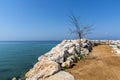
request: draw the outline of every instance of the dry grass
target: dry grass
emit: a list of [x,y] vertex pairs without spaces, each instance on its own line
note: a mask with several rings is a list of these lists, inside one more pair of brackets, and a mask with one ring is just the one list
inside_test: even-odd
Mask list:
[[76,63],[74,67],[70,69],[67,69],[67,71],[74,75],[75,79],[78,80],[120,80],[120,58],[119,56],[115,56],[112,52],[112,49],[107,45],[100,45],[95,47],[94,46],[93,50],[87,58],[82,60],[77,63]]

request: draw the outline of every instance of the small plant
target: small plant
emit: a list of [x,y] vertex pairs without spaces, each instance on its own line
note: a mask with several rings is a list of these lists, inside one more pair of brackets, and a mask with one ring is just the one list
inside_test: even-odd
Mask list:
[[61,70],[66,71],[66,68],[64,67],[62,67]]

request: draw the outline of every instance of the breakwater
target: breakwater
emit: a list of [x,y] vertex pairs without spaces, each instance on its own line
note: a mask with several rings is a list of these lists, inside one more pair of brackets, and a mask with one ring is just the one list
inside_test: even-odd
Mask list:
[[38,58],[38,61],[31,70],[27,72],[25,76],[26,78],[26,80],[45,80],[43,79],[50,80],[75,80],[73,76],[69,73],[64,71],[61,72],[62,69],[65,68],[69,68],[73,66],[73,63],[77,62],[81,57],[81,55],[87,56],[92,49],[93,45],[93,43],[91,43],[91,41],[84,39],[80,40],[65,40],[63,41],[55,47],[53,48],[47,53],[43,55]]
[[118,40],[90,40],[82,39],[80,40],[65,40],[63,41],[55,47],[53,48],[47,53],[43,55],[38,58],[38,62],[33,66],[33,68],[28,71],[25,76],[26,78],[26,80],[57,80],[55,79],[60,80],[75,80],[73,76],[69,73],[62,70],[63,69],[67,68],[71,68],[75,62],[76,62],[81,59],[81,56],[86,56],[92,51],[92,47],[96,46],[97,45],[109,45],[114,48],[115,45],[119,50],[119,45],[120,41]]

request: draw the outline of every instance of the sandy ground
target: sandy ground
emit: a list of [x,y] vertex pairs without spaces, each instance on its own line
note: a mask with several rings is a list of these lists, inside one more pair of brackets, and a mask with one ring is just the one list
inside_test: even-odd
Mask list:
[[75,64],[75,66],[73,68],[69,69],[66,70],[71,73],[73,76],[74,74],[75,79],[78,80],[120,80],[120,56],[117,56],[112,53],[112,49],[107,45],[101,45],[94,47],[91,53],[84,59]]

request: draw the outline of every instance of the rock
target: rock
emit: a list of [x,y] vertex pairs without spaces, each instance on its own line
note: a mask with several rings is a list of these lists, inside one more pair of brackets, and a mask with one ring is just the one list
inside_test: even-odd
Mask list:
[[71,60],[71,61],[76,63],[78,59],[77,58],[75,55],[72,55],[68,57],[67,60]]
[[74,61],[68,60],[64,62],[64,64],[63,62],[61,66],[64,68],[69,68],[73,66],[73,62]]
[[43,61],[48,60],[46,61],[50,60],[51,62],[51,59],[49,57],[45,56],[40,56],[38,59],[38,61]]
[[99,45],[100,44],[100,40],[93,41],[95,42],[95,45]]
[[58,53],[57,53],[50,57],[52,61],[54,61],[58,63],[63,63],[65,61],[66,57],[68,57],[70,55],[67,50],[63,50],[61,51]]
[[91,42],[89,41],[86,42],[88,43],[83,43],[82,46],[82,48],[86,48],[90,51],[91,51],[93,46]]
[[72,55],[76,53],[75,47],[71,47],[71,49],[70,47],[68,51],[70,55]]
[[[40,61],[45,57],[47,57],[49,60],[54,61],[58,63],[62,63],[66,60],[64,59],[70,55],[68,51],[68,48],[64,46],[63,47],[59,47],[57,46],[53,48],[52,49],[52,50],[44,55],[44,56],[39,57],[38,60]],[[65,42],[61,43],[64,44],[64,43]],[[60,43],[59,46],[61,46]],[[72,44],[71,46],[73,46]],[[66,44],[66,46],[67,46],[67,45]]]
[[82,52],[81,50],[81,54],[87,56],[89,54],[89,50],[86,48],[84,48]]
[[120,55],[120,49],[116,49],[115,51],[116,53],[114,54]]
[[58,63],[62,63],[66,60],[64,59],[69,56],[69,54],[67,50],[63,51],[65,50],[58,52],[54,53],[54,52],[49,55],[42,56],[38,58],[39,61],[44,60],[49,60],[54,61]]
[[50,76],[59,71],[61,70],[59,69],[61,69],[59,64],[53,61],[45,60],[44,60],[40,62],[37,62],[34,66],[30,71],[26,73],[25,78],[26,76],[26,80],[38,80],[39,78],[46,77]]
[[12,80],[17,80],[16,77],[13,77]]
[[116,45],[120,43],[120,40],[92,40],[90,41],[95,43],[95,45],[102,45],[100,44],[105,45]]
[[79,41],[77,40],[71,40],[71,43],[76,44],[74,45],[79,44]]
[[76,53],[80,53],[80,51],[82,47],[81,47],[78,45],[75,47]]
[[[73,75],[70,74],[70,73],[63,71],[61,71],[45,79],[46,80],[75,80]],[[42,80],[44,79],[39,79]]]
[[96,46],[96,43],[94,41],[90,41],[90,43],[92,47]]
[[83,43],[86,43],[88,41],[85,39],[81,39],[82,44]]
[[88,44],[87,43],[83,43],[82,46],[84,48],[88,48]]
[[71,42],[66,44],[62,47],[65,48],[70,48],[75,46],[76,45]]
[[117,44],[117,48],[119,48],[120,50],[120,44]]
[[62,46],[66,44],[67,42],[67,40],[63,40],[61,43]]

